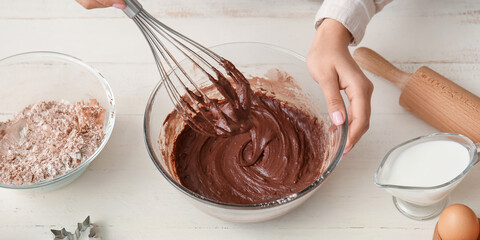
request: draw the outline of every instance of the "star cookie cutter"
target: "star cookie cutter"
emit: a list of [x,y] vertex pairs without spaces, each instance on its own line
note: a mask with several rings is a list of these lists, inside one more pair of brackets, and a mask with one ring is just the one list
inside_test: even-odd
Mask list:
[[81,223],[77,223],[77,228],[74,233],[72,233],[63,228],[59,230],[51,229],[51,231],[54,235],[54,240],[78,240],[84,232],[88,229],[90,229],[89,231],[88,238],[91,240],[99,240],[101,239],[97,236],[96,227],[90,220],[90,216],[89,216]]

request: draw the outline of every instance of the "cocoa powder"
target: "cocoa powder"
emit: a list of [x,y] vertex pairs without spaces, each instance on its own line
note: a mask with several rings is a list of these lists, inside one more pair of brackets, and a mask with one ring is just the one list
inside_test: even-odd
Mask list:
[[0,122],[0,182],[4,184],[12,184],[16,185],[33,184],[59,176],[77,167],[90,156],[94,153],[101,143],[104,137],[103,126],[105,111],[94,98],[87,102],[80,101],[73,105],[63,101],[43,101],[30,105],[14,116],[14,118],[6,122]]

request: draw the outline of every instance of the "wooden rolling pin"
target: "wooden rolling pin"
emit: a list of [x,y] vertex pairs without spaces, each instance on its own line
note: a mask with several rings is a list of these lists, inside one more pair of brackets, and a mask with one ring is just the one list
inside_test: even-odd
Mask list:
[[371,49],[360,47],[354,51],[353,57],[362,68],[374,74],[382,77],[390,81],[402,90],[399,101],[400,105],[434,127],[443,132],[459,133],[466,136],[476,143],[480,143],[480,98],[477,96],[425,66],[420,67],[415,73],[411,74],[401,71]]

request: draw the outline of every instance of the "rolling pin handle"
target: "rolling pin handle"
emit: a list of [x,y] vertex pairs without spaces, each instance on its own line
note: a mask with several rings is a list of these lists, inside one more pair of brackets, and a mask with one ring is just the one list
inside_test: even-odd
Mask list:
[[353,56],[354,59],[360,67],[374,74],[384,78],[395,84],[398,88],[403,89],[409,79],[410,74],[402,71],[397,68],[380,55],[374,51],[368,48],[364,47],[359,47],[354,51]]

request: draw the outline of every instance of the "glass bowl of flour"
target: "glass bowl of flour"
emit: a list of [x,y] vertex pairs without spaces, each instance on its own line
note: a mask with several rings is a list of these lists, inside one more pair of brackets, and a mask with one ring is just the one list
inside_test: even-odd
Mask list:
[[29,52],[8,57],[0,60],[0,95],[2,99],[0,103],[0,187],[4,188],[37,191],[49,191],[65,186],[80,176],[105,146],[113,129],[115,118],[115,102],[111,88],[102,75],[95,69],[78,59],[64,54],[52,52]]

